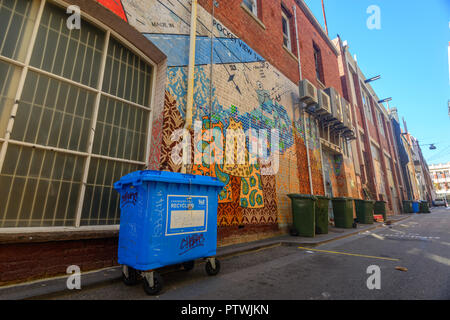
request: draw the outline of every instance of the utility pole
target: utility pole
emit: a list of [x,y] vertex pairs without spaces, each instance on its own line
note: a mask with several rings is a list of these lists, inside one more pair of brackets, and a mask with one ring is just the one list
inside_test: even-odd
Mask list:
[[[326,15],[325,11],[324,0],[322,0],[322,5],[324,20],[325,27],[327,35],[328,35],[328,31],[327,22]],[[449,56],[450,54],[450,46],[449,48]]]

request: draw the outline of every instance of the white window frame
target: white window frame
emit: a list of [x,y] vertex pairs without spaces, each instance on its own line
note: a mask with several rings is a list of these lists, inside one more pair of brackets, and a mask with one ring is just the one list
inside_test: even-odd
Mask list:
[[363,103],[364,111],[366,116],[372,124],[375,124],[371,110],[370,101],[369,102],[370,97],[369,96],[363,88],[362,96],[363,94]]
[[[292,51],[292,45],[291,32],[290,28],[291,28],[290,24],[290,20],[283,10],[282,11],[282,24],[284,19],[286,22],[287,30],[287,34],[284,33],[284,30],[281,31],[283,31],[283,45],[290,51]],[[285,40],[287,40],[287,46],[285,43],[284,44]],[[282,27],[283,29],[283,26]]]
[[[29,41],[27,50],[24,62],[13,59],[0,55],[0,60],[22,68],[20,77],[15,97],[15,101],[19,101],[22,94],[28,71],[32,71],[89,91],[96,94],[94,109],[92,120],[93,125],[90,132],[88,148],[88,152],[81,152],[65,149],[44,146],[20,141],[12,140],[10,137],[18,107],[18,103],[15,103],[11,111],[11,115],[7,127],[5,137],[0,137],[2,144],[0,148],[0,173],[2,169],[6,154],[7,148],[9,144],[36,148],[43,150],[47,150],[54,151],[58,153],[75,155],[85,157],[85,163],[83,177],[81,184],[80,195],[78,200],[75,226],[26,227],[0,227],[0,233],[10,234],[17,233],[48,232],[106,230],[119,230],[119,225],[80,226],[81,216],[89,168],[90,160],[94,158],[109,160],[125,163],[137,164],[145,167],[149,167],[149,162],[153,116],[153,112],[155,100],[156,76],[158,72],[157,64],[155,63],[126,39],[97,19],[81,11],[81,18],[92,24],[105,33],[105,45],[102,54],[102,63],[100,71],[101,79],[95,88],[87,86],[71,80],[45,71],[30,65],[31,58],[42,16],[46,3],[56,4],[65,9],[71,5],[64,1],[58,0],[36,0],[40,2],[38,12],[35,20],[31,37]],[[110,157],[92,153],[94,135],[100,101],[102,95],[149,111],[147,130],[145,157],[145,162]],[[149,105],[145,106],[132,102],[102,91],[102,84],[104,77],[103,73],[106,65],[107,47],[111,36],[147,63],[152,67],[152,72],[150,82],[149,94],[150,98]]]
[[384,138],[386,136],[384,128],[384,124],[383,117],[382,113],[378,110],[377,109],[378,122],[379,128],[380,126],[380,131]]
[[246,1],[244,1],[242,3],[249,11],[257,17],[258,17],[258,0],[247,0],[247,1],[251,1],[253,4],[251,8],[248,5]]

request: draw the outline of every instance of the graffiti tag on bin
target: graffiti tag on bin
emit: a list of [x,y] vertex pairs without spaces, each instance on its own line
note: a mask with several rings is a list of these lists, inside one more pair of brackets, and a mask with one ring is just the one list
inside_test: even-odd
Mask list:
[[121,207],[123,207],[129,204],[136,205],[138,194],[138,192],[130,193],[132,192],[127,192],[120,198],[122,199],[121,203]]
[[195,234],[187,236],[181,240],[180,244],[180,248],[178,248],[182,251],[178,255],[182,255],[197,247],[204,246],[205,239],[204,234]]

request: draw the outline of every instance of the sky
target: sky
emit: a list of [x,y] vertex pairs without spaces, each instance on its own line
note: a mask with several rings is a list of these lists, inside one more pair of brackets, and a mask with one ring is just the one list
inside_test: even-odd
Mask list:
[[[425,1],[411,0],[324,0],[329,36],[333,40],[338,34],[343,41],[347,40],[351,54],[356,55],[359,66],[367,79],[381,74],[381,79],[370,83],[380,99],[391,97],[390,107],[397,107],[401,123],[402,117],[406,120],[408,131],[419,140],[423,154],[429,165],[450,162],[450,120],[448,105],[450,98],[449,52],[448,47],[450,40],[450,0],[431,0]],[[321,0],[304,0],[323,27],[324,25]],[[379,8],[379,29],[369,29],[368,25],[376,26],[375,11],[366,12],[373,4]],[[428,144],[435,143],[437,150],[429,150]]]

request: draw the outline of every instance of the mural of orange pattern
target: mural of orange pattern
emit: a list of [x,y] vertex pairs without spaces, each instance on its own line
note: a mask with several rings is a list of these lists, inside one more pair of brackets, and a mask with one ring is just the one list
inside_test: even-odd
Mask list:
[[273,224],[277,223],[277,210],[278,210],[277,206],[276,185],[275,176],[261,176],[261,179],[264,197],[264,207],[256,209],[252,208],[243,208],[242,212],[243,220],[243,224]]
[[294,131],[295,135],[295,141],[297,156],[297,172],[298,178],[300,182],[300,194],[310,194],[309,179],[308,163],[307,156],[306,146],[303,139],[299,134]]
[[314,194],[317,195],[325,195],[324,184],[324,183],[321,164],[320,151],[321,150],[316,150],[318,149],[310,151],[311,170],[313,186]]
[[165,93],[165,101],[163,115],[162,138],[161,150],[160,163],[160,170],[165,171],[177,172],[181,172],[181,164],[175,164],[172,160],[171,153],[177,142],[172,141],[172,134],[175,130],[180,129],[184,127],[184,121],[181,115],[178,110],[177,106],[177,102],[173,96],[166,90]]
[[121,0],[97,0],[98,2],[110,10],[125,21],[127,21],[127,19],[125,11],[122,4]]
[[[225,186],[219,195],[218,203],[233,202],[231,184],[229,176],[221,174],[223,170],[223,145],[223,141],[217,141],[214,134],[211,134],[211,130],[214,131],[218,130],[220,133],[220,137],[223,137],[223,124],[220,122],[211,126],[208,117],[203,117],[201,135],[199,138],[200,142],[194,141],[194,144],[199,143],[199,145],[195,145],[194,159],[193,174],[210,176],[219,178],[219,180],[225,184]],[[209,164],[205,163],[205,157],[207,158]],[[207,146],[209,153],[204,147]],[[203,153],[207,153],[204,157]]]
[[225,226],[237,226],[242,224],[243,219],[242,212],[242,208],[240,205],[240,193],[241,177],[231,176],[231,183],[230,183],[232,191],[232,201],[230,202],[218,203],[218,227]]

